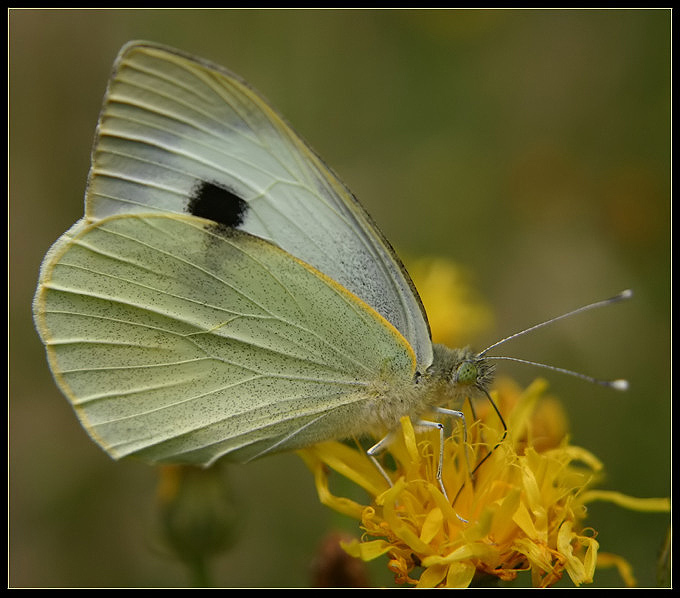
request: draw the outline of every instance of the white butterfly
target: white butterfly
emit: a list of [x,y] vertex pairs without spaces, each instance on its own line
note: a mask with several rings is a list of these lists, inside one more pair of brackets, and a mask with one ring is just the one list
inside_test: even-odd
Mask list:
[[486,392],[492,369],[484,355],[432,344],[425,312],[410,278],[394,251],[350,192],[262,98],[245,83],[221,67],[156,44],[136,41],[125,46],[117,58],[98,124],[85,200],[85,215],[55,243],[44,259],[34,303],[34,316],[54,377],[89,433],[114,459],[131,455],[153,462],[208,464],[225,455],[244,460],[274,451],[297,448],[328,439],[394,428],[403,414],[417,416],[443,402],[457,404],[474,388]]

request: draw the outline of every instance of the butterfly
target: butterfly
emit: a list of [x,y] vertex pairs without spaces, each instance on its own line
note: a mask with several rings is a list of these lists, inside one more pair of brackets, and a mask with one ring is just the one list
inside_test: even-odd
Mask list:
[[[434,408],[465,421],[461,412],[443,406],[458,405],[472,392],[487,394],[494,368],[485,354],[433,344],[424,307],[406,269],[365,210],[339,179],[246,82],[218,65],[151,42],[132,42],[124,46],[116,59],[97,127],[85,198],[85,215],[56,241],[43,261],[33,307],[36,327],[45,346],[51,372],[90,436],[113,458],[134,456],[153,463],[211,464],[222,456],[243,461],[278,451],[291,450],[326,440],[394,430],[403,414],[417,418]],[[383,440],[372,448],[371,456],[383,449]]]

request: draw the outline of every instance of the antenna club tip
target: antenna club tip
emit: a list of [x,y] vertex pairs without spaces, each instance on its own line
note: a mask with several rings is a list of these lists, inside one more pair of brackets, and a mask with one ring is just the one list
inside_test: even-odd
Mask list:
[[619,293],[618,297],[623,300],[624,299],[628,299],[632,297],[633,293],[632,289],[627,289]]
[[613,388],[620,391],[625,391],[629,389],[629,384],[627,380],[623,379],[616,379],[618,380],[614,380],[610,381],[609,385]]

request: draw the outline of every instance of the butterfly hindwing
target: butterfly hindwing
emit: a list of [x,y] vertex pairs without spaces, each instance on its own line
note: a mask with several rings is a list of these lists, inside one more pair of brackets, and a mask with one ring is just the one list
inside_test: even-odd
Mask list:
[[406,340],[375,311],[333,281],[276,246],[248,233],[223,227],[192,216],[156,213],[114,216],[92,222],[82,219],[53,248],[43,264],[35,306],[36,321],[55,378],[90,434],[115,458],[134,454],[147,460],[206,464],[229,452],[242,460],[273,449],[292,448],[336,436],[339,414],[367,400],[371,383],[386,378],[400,385],[410,384],[415,370],[415,355]]

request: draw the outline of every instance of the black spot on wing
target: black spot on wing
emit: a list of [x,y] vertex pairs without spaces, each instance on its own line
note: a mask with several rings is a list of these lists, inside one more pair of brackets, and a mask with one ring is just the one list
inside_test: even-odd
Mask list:
[[244,222],[248,209],[248,204],[231,190],[213,183],[202,181],[193,189],[188,206],[188,212],[195,216],[205,218],[228,227],[237,228]]

